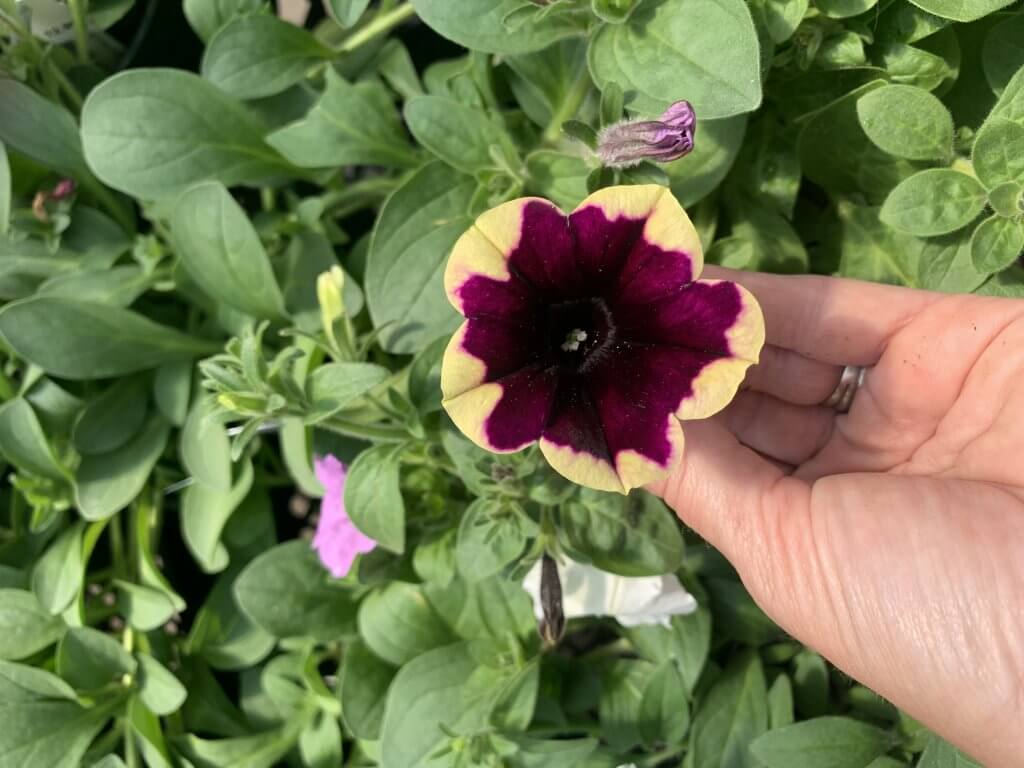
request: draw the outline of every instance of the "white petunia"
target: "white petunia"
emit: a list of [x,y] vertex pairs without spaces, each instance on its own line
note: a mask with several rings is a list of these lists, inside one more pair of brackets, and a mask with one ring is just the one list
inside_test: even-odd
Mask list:
[[[668,627],[671,616],[693,613],[697,607],[696,599],[685,590],[674,574],[648,577],[622,577],[567,559],[558,569],[562,586],[562,608],[566,619],[588,616],[610,616],[626,627],[659,624]],[[540,599],[541,561],[537,561],[525,577],[523,585],[532,598],[537,619],[544,618]]]

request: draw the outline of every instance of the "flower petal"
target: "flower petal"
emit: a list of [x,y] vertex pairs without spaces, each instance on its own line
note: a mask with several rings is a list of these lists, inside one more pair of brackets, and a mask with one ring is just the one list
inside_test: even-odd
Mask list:
[[477,317],[464,322],[453,336],[447,347],[442,361],[441,386],[443,397],[449,399],[487,382],[495,381],[535,362],[537,346],[536,333],[532,326],[518,326],[490,317]]
[[609,364],[602,375],[588,374],[587,381],[578,380],[562,385],[552,407],[551,418],[541,437],[540,448],[554,469],[578,484],[597,489],[625,493],[631,489],[657,480],[672,469],[681,456],[684,442],[682,430],[670,407],[649,408],[633,399],[629,386],[618,387],[619,379]]
[[443,406],[457,427],[476,444],[485,449],[496,453],[515,452],[538,440],[548,419],[557,383],[557,371],[531,365],[492,382],[483,384],[443,401]]
[[579,205],[570,217],[577,247],[577,257],[586,271],[606,276],[609,281],[617,283],[613,295],[623,293],[631,284],[638,300],[647,300],[661,296],[697,278],[703,267],[703,253],[698,234],[685,211],[667,188],[656,185],[613,186],[593,193]]

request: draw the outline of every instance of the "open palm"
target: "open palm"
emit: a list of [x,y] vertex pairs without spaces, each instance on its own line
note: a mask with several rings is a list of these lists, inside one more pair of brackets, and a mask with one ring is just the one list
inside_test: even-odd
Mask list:
[[[1020,766],[1024,749],[1024,546],[1024,302],[973,296],[951,296],[831,278],[772,276],[708,268],[708,275],[736,280],[754,292],[765,312],[768,345],[738,398],[713,420],[686,424],[687,450],[681,467],[655,488],[682,518],[730,558],[761,607],[792,634],[990,767]],[[822,406],[847,364],[871,366],[847,416]]]

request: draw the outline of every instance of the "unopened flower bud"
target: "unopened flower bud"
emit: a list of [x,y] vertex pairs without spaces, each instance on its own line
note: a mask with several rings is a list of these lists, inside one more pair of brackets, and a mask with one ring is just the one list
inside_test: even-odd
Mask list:
[[334,322],[344,316],[345,312],[343,299],[344,279],[344,272],[336,266],[319,275],[317,282],[317,295],[320,306],[322,322],[325,332],[330,335]]
[[688,101],[676,101],[656,121],[623,121],[607,126],[599,135],[597,152],[603,164],[613,168],[624,168],[638,164],[644,160],[667,162],[683,157],[693,149],[696,124],[695,112]]
[[67,178],[61,180],[54,188],[50,196],[51,199],[57,201],[67,198],[74,194],[77,189],[77,186],[74,180]]

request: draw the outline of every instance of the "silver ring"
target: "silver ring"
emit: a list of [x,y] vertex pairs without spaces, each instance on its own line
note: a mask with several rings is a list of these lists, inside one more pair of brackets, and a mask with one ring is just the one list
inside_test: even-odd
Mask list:
[[833,408],[840,413],[845,413],[849,411],[855,394],[863,383],[866,369],[859,366],[846,365],[843,370],[838,385],[831,395],[823,402],[824,406]]

